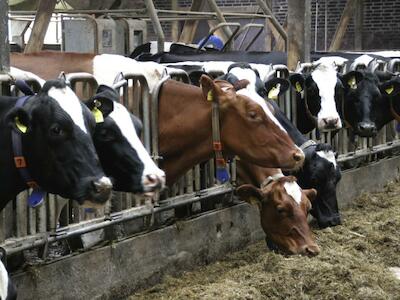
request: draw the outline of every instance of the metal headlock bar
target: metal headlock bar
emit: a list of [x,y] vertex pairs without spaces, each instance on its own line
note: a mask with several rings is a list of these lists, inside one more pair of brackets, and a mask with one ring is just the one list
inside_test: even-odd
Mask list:
[[[206,173],[210,175],[201,189],[200,167],[196,166],[177,187],[179,195],[162,200],[159,207],[152,207],[147,204],[134,207],[127,204],[125,209],[120,206],[119,211],[107,212],[100,212],[100,216],[87,214],[73,202],[69,203],[67,207],[72,206],[73,216],[68,214],[69,209],[64,209],[64,217],[61,218],[63,226],[50,232],[47,231],[49,225],[56,221],[57,215],[57,209],[62,203],[57,195],[48,195],[49,200],[42,206],[36,209],[26,208],[25,193],[20,194],[16,203],[16,215],[11,203],[0,214],[0,247],[4,248],[8,255],[45,245],[45,244],[77,236],[129,221],[172,210],[177,207],[186,206],[217,196],[232,194],[234,188],[230,183],[214,186],[214,164],[213,160],[205,166]],[[148,83],[145,76],[139,72],[123,73],[123,78],[140,87],[138,96],[128,92],[130,86],[124,85],[122,94],[123,104],[131,110],[132,105],[140,106],[141,110],[134,112],[140,115],[144,125],[144,143],[157,163],[161,158],[158,149],[158,100],[159,92],[163,83],[170,78],[185,82],[189,80],[186,72],[169,68],[168,73],[158,83],[153,90],[149,91]],[[393,124],[389,124],[383,129],[378,137],[374,139],[362,139],[362,149],[355,151],[349,151],[349,144],[346,130],[341,130],[333,139],[330,134],[322,135],[321,141],[334,144],[339,153],[338,163],[343,164],[353,161],[357,163],[361,159],[366,158],[365,163],[400,151],[400,141],[397,134],[393,134]],[[91,74],[83,73],[74,73],[65,75],[67,79],[75,89],[80,84],[87,85],[88,93],[93,93],[98,84]],[[14,78],[8,75],[0,75],[1,94],[11,94]],[[290,96],[286,95],[278,103],[285,112],[293,119],[295,111],[291,106]],[[279,77],[287,77],[286,66],[272,66],[272,70],[279,73]],[[37,91],[40,85],[35,79],[26,78]],[[231,164],[232,183],[235,179],[235,165]],[[394,60],[391,67],[399,62]],[[70,224],[70,219],[78,223]],[[229,205],[235,204],[230,200]],[[13,232],[17,233],[14,238]]]

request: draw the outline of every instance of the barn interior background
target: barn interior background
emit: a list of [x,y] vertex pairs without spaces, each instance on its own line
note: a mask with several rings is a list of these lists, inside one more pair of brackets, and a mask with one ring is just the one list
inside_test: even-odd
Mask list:
[[[50,235],[50,224],[54,223],[56,196],[50,195],[48,204],[37,211],[24,207],[24,195],[0,214],[0,244],[10,254],[9,265],[16,264],[15,279],[25,297],[35,289],[35,298],[45,298],[67,288],[69,283],[76,285],[69,295],[79,298],[81,292],[88,287],[92,295],[112,297],[113,291],[124,289],[128,293],[140,286],[159,281],[165,273],[173,273],[198,262],[211,261],[223,256],[225,252],[240,248],[263,237],[257,221],[248,217],[254,213],[254,209],[231,199],[232,185],[214,186],[213,178],[200,178],[200,167],[196,166],[175,188],[166,205],[154,210],[130,195],[117,195],[116,199],[121,203],[113,212],[88,213],[71,202],[63,209],[60,221],[61,229]],[[147,41],[180,41],[196,43],[208,33],[210,27],[224,21],[238,22],[243,25],[249,22],[268,25],[251,50],[285,50],[285,45],[278,29],[286,30],[291,26],[309,26],[308,32],[299,32],[305,36],[299,52],[293,54],[295,58],[307,59],[307,51],[400,49],[399,22],[400,2],[395,0],[383,1],[364,0],[306,1],[299,14],[288,21],[288,1],[238,0],[204,1],[173,0],[140,1],[136,0],[84,1],[58,1],[55,12],[40,8],[39,1],[9,0],[11,26],[10,30],[11,50],[20,51],[41,48],[40,41],[34,40],[27,46],[36,13],[51,16],[50,30],[46,38],[44,48],[55,50],[93,51],[99,53],[129,54],[136,46]],[[356,152],[348,151],[345,133],[334,138],[323,134],[322,139],[335,145],[339,150],[344,173],[338,190],[343,207],[366,186],[371,189],[381,187],[390,179],[399,175],[399,159],[396,155],[399,146],[394,124],[390,124],[377,139],[364,139]],[[149,100],[151,96],[140,74],[134,72],[126,77],[137,89],[132,95],[125,90],[126,101],[138,101],[140,95]],[[176,206],[185,206],[190,210],[183,226],[166,226]],[[69,240],[67,253],[45,254],[49,242],[59,242]],[[135,38],[121,46],[116,37],[120,27],[125,25]],[[103,279],[101,272],[94,271],[97,261],[104,261],[104,270],[113,274],[114,280],[99,286]],[[24,272],[18,270],[19,264],[27,258],[23,256],[33,255],[38,263]],[[279,103],[292,118],[290,96],[280,98]],[[369,178],[371,167],[372,162],[374,172],[385,175],[378,178]],[[186,74],[172,74],[177,80],[188,81]],[[70,78],[79,82],[89,82],[88,78]],[[194,238],[192,232],[199,232],[199,228],[208,228]],[[296,37],[287,32],[289,45]],[[78,31],[82,40],[88,43],[76,43]],[[217,34],[226,40],[225,32],[221,30]],[[83,84],[89,94],[93,86]],[[98,28],[104,29],[100,35],[95,35]],[[310,16],[308,21],[304,19],[304,13]],[[270,9],[272,18],[266,18]],[[196,14],[196,12],[209,12],[209,14]],[[208,167],[212,175],[212,162]],[[231,169],[235,178],[234,164]],[[98,20],[95,27],[92,19]],[[256,34],[250,31],[249,38]],[[83,283],[82,278],[91,278]],[[381,160],[385,155],[391,158]],[[45,287],[38,290],[35,286]]]

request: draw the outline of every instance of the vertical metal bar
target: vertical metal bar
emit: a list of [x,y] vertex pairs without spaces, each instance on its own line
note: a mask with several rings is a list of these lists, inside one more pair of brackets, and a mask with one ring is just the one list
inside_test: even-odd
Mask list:
[[17,199],[16,204],[17,204],[16,211],[17,215],[16,226],[17,224],[16,233],[17,237],[19,237],[26,236],[27,232],[27,200],[28,196],[27,191],[23,191],[17,195]]
[[0,2],[0,73],[5,73],[9,71],[10,65],[9,53],[10,49],[9,47],[8,28],[8,1],[3,0],[1,1]]
[[304,22],[304,62],[310,62],[311,60],[310,56],[311,48],[311,14],[312,16],[311,9],[311,0],[305,0]]
[[318,1],[316,1],[315,18],[315,26],[314,33],[315,31],[314,42],[314,51],[317,51],[317,45],[318,29]]
[[327,43],[328,27],[328,1],[330,0],[325,0],[325,21],[324,28],[325,26],[324,35],[324,50],[326,53],[327,49]]
[[47,202],[45,201],[41,206],[36,209],[37,228],[37,231],[40,232],[46,232],[48,228],[47,223],[47,216],[46,212],[47,208]]

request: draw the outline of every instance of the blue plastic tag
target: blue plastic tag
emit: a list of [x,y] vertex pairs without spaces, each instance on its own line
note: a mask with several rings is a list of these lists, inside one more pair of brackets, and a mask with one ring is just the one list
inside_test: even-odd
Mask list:
[[224,167],[217,167],[216,172],[216,177],[219,183],[224,183],[230,180],[230,176],[226,168]]
[[34,189],[30,196],[28,198],[28,205],[32,208],[34,208],[40,205],[44,202],[44,200],[46,193],[40,189]]
[[397,123],[396,126],[396,131],[399,132],[400,132],[400,123]]

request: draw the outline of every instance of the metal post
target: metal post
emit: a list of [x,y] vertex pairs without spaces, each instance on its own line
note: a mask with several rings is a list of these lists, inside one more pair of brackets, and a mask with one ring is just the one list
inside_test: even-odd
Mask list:
[[316,1],[315,18],[315,27],[314,32],[315,30],[314,39],[314,50],[316,53],[317,49],[317,45],[318,29],[318,1]]
[[1,0],[0,3],[0,73],[5,73],[9,71],[10,64],[9,53],[10,49],[9,45],[8,30],[8,1],[6,0]]
[[311,47],[311,0],[305,0],[304,24],[304,62],[309,62],[311,61],[310,57]]
[[154,27],[154,29],[157,35],[158,47],[158,52],[162,52],[164,51],[164,47],[165,37],[164,33],[155,8],[153,1],[149,0],[144,0],[149,15]]
[[325,26],[324,43],[324,50],[326,53],[327,49],[327,43],[328,27],[328,1],[330,0],[325,0]]

